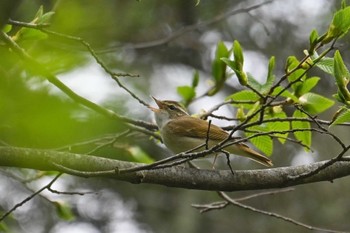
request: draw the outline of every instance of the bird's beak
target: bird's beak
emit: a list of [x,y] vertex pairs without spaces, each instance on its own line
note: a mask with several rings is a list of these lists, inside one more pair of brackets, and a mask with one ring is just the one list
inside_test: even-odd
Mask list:
[[[164,106],[163,102],[159,100],[152,96],[152,97],[156,103],[159,108],[160,109],[155,109],[157,110],[165,108],[164,107]],[[153,111],[155,110],[150,109]]]
[[155,97],[151,96],[154,100],[158,106],[160,108],[156,108],[149,106],[149,109],[154,112],[160,112],[158,111],[162,108],[163,104],[161,101],[156,99]]

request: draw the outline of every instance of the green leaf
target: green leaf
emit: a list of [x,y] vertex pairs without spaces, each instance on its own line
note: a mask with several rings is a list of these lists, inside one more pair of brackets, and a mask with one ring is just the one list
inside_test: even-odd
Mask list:
[[14,40],[18,41],[31,40],[42,40],[47,38],[48,36],[47,34],[38,30],[30,28],[21,28],[16,34],[14,37]]
[[319,36],[317,30],[313,29],[311,33],[310,34],[309,39],[310,45],[315,43],[317,40]]
[[331,24],[334,26],[334,30],[337,32],[339,32],[340,33],[335,35],[338,36],[340,36],[348,31],[350,27],[350,7],[346,7],[335,13],[335,14]]
[[250,116],[254,114],[259,108],[260,106],[260,102],[258,101],[254,103],[250,108],[246,115],[246,116]]
[[72,211],[71,206],[68,205],[68,204],[60,202],[53,202],[54,206],[56,207],[56,211],[59,217],[62,219],[66,221],[73,221],[75,218],[75,216]]
[[239,82],[242,86],[246,86],[248,83],[248,79],[247,75],[244,71],[239,69],[238,67],[239,65],[234,61],[230,60],[226,58],[222,58],[221,60],[226,63],[226,65],[230,67],[235,73],[237,77]]
[[240,71],[236,68],[236,64],[235,61],[231,60],[227,58],[221,58],[221,60],[235,72],[239,72]]
[[177,89],[178,94],[182,97],[185,103],[186,106],[196,95],[195,89],[193,87],[189,86],[178,86]]
[[237,65],[238,66],[236,66],[239,71],[242,71],[243,69],[243,65],[244,61],[243,52],[239,42],[236,39],[233,44],[233,50],[234,60]]
[[[261,151],[268,156],[270,156],[273,152],[273,142],[270,136],[258,136],[250,139],[249,140],[253,145]],[[270,130],[266,124],[264,124],[257,126],[249,127],[249,130],[252,130],[260,132],[269,132]],[[248,132],[245,133],[247,137],[253,136],[256,133],[247,133]]]
[[325,44],[328,43],[334,39],[337,38],[344,36],[348,31],[350,27],[350,7],[346,7],[336,12],[330,25],[326,35],[322,42]]
[[34,20],[38,18],[42,17],[44,11],[43,6],[44,5],[41,5],[36,13],[36,14],[34,18]]
[[246,102],[248,101],[253,103],[242,103],[232,104],[235,106],[241,106],[246,109],[251,109],[255,102],[256,102],[261,98],[254,92],[250,90],[241,90],[243,91],[236,92],[236,93],[229,96],[225,99],[232,100],[239,102],[241,102],[239,101]]
[[318,32],[314,29],[310,34],[309,39],[310,46],[309,53],[312,54],[314,53],[315,46],[317,45],[319,36]]
[[229,54],[228,50],[225,45],[221,40],[217,45],[215,58],[212,65],[212,72],[214,79],[217,82],[215,83],[220,83],[224,81],[226,78],[226,74],[225,76],[226,70],[226,64],[220,59],[223,58],[228,58]]
[[[310,149],[311,145],[311,138],[312,136],[311,131],[308,130],[311,128],[310,122],[306,121],[292,121],[292,125],[291,123],[292,129],[302,130],[305,129],[305,131],[298,131],[294,132],[294,134],[295,138],[305,145],[308,147],[304,147],[305,151],[309,151],[308,146]],[[304,113],[299,110],[295,110],[293,114],[293,117],[296,118],[308,118],[308,116]]]
[[[283,88],[285,87],[279,86],[275,88],[271,95],[274,96],[278,95],[288,98],[292,99],[296,104],[299,100],[296,96],[286,89]],[[280,93],[282,90],[283,92],[280,95]]]
[[350,109],[346,109],[343,113],[334,120],[330,126],[331,126],[344,123],[349,122],[350,122]]
[[11,31],[12,29],[12,25],[8,24],[5,24],[3,28],[2,27],[2,32],[7,33]]
[[56,12],[48,12],[46,13],[39,18],[38,19],[36,22],[38,24],[42,24],[49,23],[52,17],[55,13]]
[[44,14],[44,10],[42,5],[41,5],[38,10],[34,18],[31,22],[31,23],[36,24],[41,24],[48,23],[51,19],[51,17],[56,13],[54,12],[48,12]]
[[338,88],[338,96],[339,96],[341,100],[342,98],[344,103],[347,103],[350,99],[350,93],[348,89],[347,88],[347,84],[349,83],[350,75],[348,70],[344,63],[339,51],[338,50],[335,52],[334,59],[334,74]]
[[215,83],[214,87],[208,92],[208,95],[211,96],[217,93],[222,87],[226,80],[226,63],[221,59],[224,58],[228,58],[230,54],[230,53],[225,45],[221,40],[217,45],[215,58],[214,59],[212,63],[212,73]]
[[244,111],[243,106],[239,106],[236,111],[236,118],[240,121],[242,122],[243,121],[246,119],[246,115]]
[[250,141],[251,143],[261,151],[268,156],[271,156],[273,152],[273,143],[272,139],[268,136],[257,136],[259,137],[252,138]]
[[244,61],[243,52],[241,47],[238,41],[234,41],[233,45],[233,49],[234,61],[228,59],[228,57],[226,58],[221,58],[222,61],[232,69],[235,73],[237,77],[239,82],[242,86],[246,86],[248,83],[248,79],[247,75],[243,70],[243,65]]
[[248,83],[248,79],[247,75],[244,71],[239,69],[238,67],[239,65],[234,61],[230,60],[226,58],[222,58],[221,60],[226,63],[226,65],[230,67],[235,73],[237,77],[239,82],[242,86],[246,86]]
[[310,77],[312,78],[308,78],[300,85],[299,85],[297,90],[296,91],[297,94],[295,95],[299,96],[303,95],[308,92],[315,87],[320,79],[319,77]]
[[299,65],[299,60],[294,56],[290,56],[287,58],[286,65],[286,71],[289,72]]
[[249,85],[259,92],[261,92],[262,86],[250,73],[247,73],[247,76]]
[[247,75],[243,70],[243,65],[244,61],[243,52],[241,47],[238,41],[235,40],[233,46],[233,52],[234,56],[235,66],[236,69],[234,70],[239,81],[239,82],[242,86],[246,86],[248,83],[248,79]]
[[[39,30],[31,28],[21,28],[15,35],[14,37],[13,37],[15,41],[34,40],[42,40],[48,38],[47,34]],[[44,14],[43,6],[40,6],[34,18],[31,22],[32,24],[36,24],[40,25],[41,24],[48,23],[51,19],[51,18],[54,14],[54,12],[48,12]]]
[[199,74],[197,70],[196,70],[193,75],[192,83],[191,85],[193,86],[181,86],[177,87],[177,91],[178,93],[182,98],[185,106],[186,106],[195,98],[196,94],[196,88],[199,82]]
[[306,77],[305,72],[306,71],[302,69],[298,69],[296,70],[288,76],[288,79],[289,83],[294,83],[291,85],[291,89],[292,87],[293,91],[296,91],[298,89],[299,85],[301,85],[303,81]]
[[[267,123],[268,127],[270,130],[271,131],[286,131],[290,130],[290,126],[289,122],[285,121],[273,121],[275,122],[271,122]],[[277,111],[279,112],[273,112],[266,117],[266,119],[277,118],[283,119],[287,118],[287,117],[286,113],[282,111]],[[278,140],[283,144],[285,143],[288,136],[288,133],[277,133],[273,135],[279,136],[278,137]]]
[[329,57],[325,57],[323,58],[319,61],[316,64],[317,67],[323,71],[329,74],[334,75],[334,59]]
[[276,57],[272,56],[269,61],[268,69],[267,80],[266,78],[266,83],[262,85],[261,92],[261,93],[266,94],[269,92],[274,83],[275,79],[275,74],[274,76],[273,72],[275,65],[275,58]]
[[318,114],[326,110],[332,106],[333,106],[334,103],[335,102],[323,96],[313,93],[306,93],[299,98],[299,102],[303,107],[304,110],[311,114]]
[[336,79],[337,84],[339,85],[343,85],[347,84],[348,80],[349,80],[350,76],[349,72],[343,60],[339,51],[340,50],[337,50],[334,55],[334,75]]

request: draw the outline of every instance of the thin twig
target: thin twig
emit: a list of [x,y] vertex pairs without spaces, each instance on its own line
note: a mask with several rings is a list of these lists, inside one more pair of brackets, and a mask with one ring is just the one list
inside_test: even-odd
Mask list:
[[[140,126],[150,130],[153,130],[157,128],[154,124],[150,124],[150,123],[138,120],[131,119],[123,116],[118,115],[114,112],[108,109],[106,109],[88,100],[77,94],[68,87],[63,83],[53,74],[47,70],[44,66],[39,63],[33,58],[22,48],[16,43],[4,32],[0,31],[0,38],[21,58],[26,61],[34,67],[35,67],[37,71],[43,76],[47,78],[47,80],[58,88],[64,93],[76,102],[85,106],[105,116],[119,120],[123,121],[130,124]],[[41,30],[48,31],[43,29]]]
[[346,152],[348,152],[350,149],[350,145],[347,146],[347,147],[343,149],[341,153],[329,160],[321,166],[320,166],[315,169],[311,171],[294,176],[289,176],[287,182],[293,182],[297,180],[304,179],[312,176],[318,173],[328,167],[332,165],[338,161],[341,161]]
[[120,133],[114,135],[110,135],[93,139],[67,145],[57,148],[52,149],[55,150],[60,151],[67,150],[65,151],[70,151],[75,147],[83,146],[91,144],[95,144],[101,142],[101,141],[117,139],[122,137],[130,133],[130,129],[128,129]]
[[230,158],[230,154],[229,152],[224,150],[220,150],[220,152],[221,152],[225,155],[226,159],[226,163],[230,170],[233,176],[234,174],[235,176],[233,169],[231,165]]
[[147,107],[149,107],[150,106],[146,103],[130,90],[125,86],[122,84],[118,78],[119,76],[118,74],[111,71],[98,56],[97,54],[88,42],[83,39],[79,37],[64,34],[45,29],[40,28],[37,30],[39,30],[48,34],[51,35],[62,38],[75,41],[80,43],[88,50],[91,55],[95,60],[112,79],[117,83],[119,87],[123,89],[141,104]]
[[26,198],[22,201],[18,203],[8,211],[0,217],[0,222],[2,221],[13,212],[18,208],[20,207],[32,199],[46,189],[47,189],[53,185],[56,181],[62,174],[61,172],[60,174],[56,175],[49,183]]
[[312,116],[301,107],[298,105],[294,106],[300,111],[302,112],[309,117],[312,121],[312,122],[316,123],[317,126],[323,131],[327,134],[330,135],[344,150],[346,147],[346,146],[339,137],[338,137],[334,134],[330,132],[326,129],[320,124],[315,120],[316,118]]
[[336,233],[343,233],[346,231],[340,231],[322,228],[317,227],[306,224],[293,219],[276,213],[258,209],[248,205],[243,204],[229,197],[228,195],[223,192],[218,192],[218,193],[221,197],[232,205],[261,214],[280,219],[286,222],[292,223],[296,225],[310,230],[314,230],[323,232]]
[[[219,202],[215,202],[207,204],[192,204],[191,206],[197,209],[199,209],[200,213],[208,212],[214,210],[222,209],[226,207],[230,204],[228,201],[217,201]],[[244,201],[255,198],[268,195],[273,195],[280,194],[280,193],[293,191],[296,189],[292,188],[283,188],[285,189],[280,189],[271,191],[261,192],[246,196],[238,198],[233,199],[238,202]]]
[[30,23],[18,21],[10,19],[9,19],[7,23],[12,25],[14,26],[27,27],[25,28],[39,29],[47,27],[51,26],[50,25],[49,23],[40,23],[38,24],[34,23]]
[[78,195],[83,196],[89,194],[97,194],[97,192],[65,192],[56,190],[51,188],[51,186],[50,186],[46,189],[52,193],[54,193],[60,195]]
[[208,125],[206,136],[205,147],[207,151],[209,149],[208,145],[210,138],[210,134],[211,120],[209,120]]

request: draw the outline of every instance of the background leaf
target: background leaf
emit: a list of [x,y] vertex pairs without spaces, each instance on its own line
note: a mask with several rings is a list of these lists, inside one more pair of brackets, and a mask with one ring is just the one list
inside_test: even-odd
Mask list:
[[196,93],[194,88],[190,86],[178,86],[177,88],[177,92],[183,99],[185,103],[185,106],[187,106],[190,101],[196,96]]
[[225,82],[226,80],[226,63],[221,59],[224,58],[228,58],[230,54],[230,53],[225,45],[222,41],[221,41],[217,44],[215,57],[212,63],[212,75],[214,79],[215,84],[213,88],[208,92],[208,95],[211,96],[217,93],[221,88]]
[[54,206],[56,207],[56,211],[59,217],[62,219],[66,221],[73,221],[75,218],[75,216],[72,211],[71,206],[68,205],[68,204],[60,202],[53,202]]

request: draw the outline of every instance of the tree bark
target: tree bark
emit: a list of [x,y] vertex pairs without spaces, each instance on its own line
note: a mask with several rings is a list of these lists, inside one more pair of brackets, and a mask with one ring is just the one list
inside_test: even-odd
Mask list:
[[95,156],[55,151],[13,147],[0,147],[0,166],[23,168],[27,168],[46,171],[57,171],[83,177],[103,177],[135,183],[146,183],[163,185],[172,187],[203,190],[230,191],[253,190],[279,188],[323,181],[331,181],[346,176],[350,175],[350,160],[338,161],[315,174],[306,178],[296,179],[291,179],[291,177],[297,177],[303,174],[311,172],[325,164],[327,161],[318,162],[311,164],[292,167],[282,167],[266,169],[252,170],[243,170],[235,171],[233,175],[230,170],[212,170],[189,168],[181,166],[175,166],[166,168],[123,173],[119,173],[118,170],[145,165],[143,164],[109,159]]

